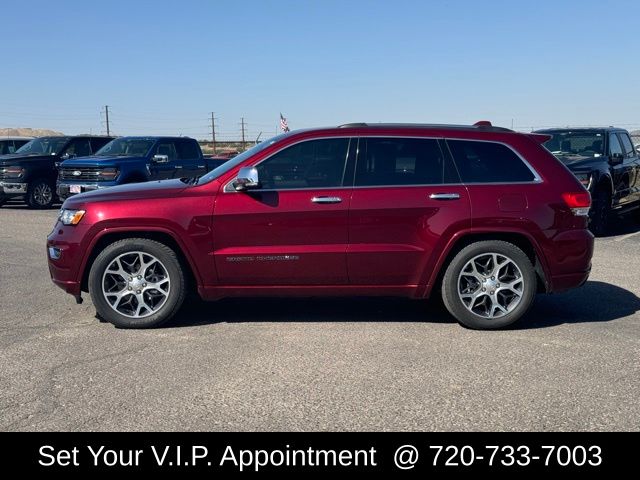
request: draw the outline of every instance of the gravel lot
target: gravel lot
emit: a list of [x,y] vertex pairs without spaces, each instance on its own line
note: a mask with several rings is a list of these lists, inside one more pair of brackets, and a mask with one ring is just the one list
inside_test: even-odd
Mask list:
[[640,241],[640,231],[633,223],[620,224],[615,235],[597,240],[591,280],[582,288],[565,294],[538,297],[525,322],[511,331],[479,332],[461,328],[438,305],[400,299],[226,300],[215,303],[193,302],[182,309],[178,319],[166,329],[127,332],[98,321],[88,294],[82,306],[50,282],[43,245],[56,217],[56,211],[30,211],[17,204],[0,208],[0,430],[636,430],[640,429]]

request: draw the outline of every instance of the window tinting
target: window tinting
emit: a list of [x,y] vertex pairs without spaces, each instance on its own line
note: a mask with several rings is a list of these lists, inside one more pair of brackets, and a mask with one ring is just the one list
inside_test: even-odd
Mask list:
[[627,157],[633,157],[634,153],[633,146],[629,137],[626,133],[619,133],[619,137],[622,142],[623,148],[624,146],[625,153]]
[[423,185],[449,183],[455,183],[460,180],[453,178],[441,150],[437,140],[433,139],[398,138],[367,138],[363,150],[362,146],[356,170],[355,186],[409,185]]
[[183,140],[176,142],[177,158],[180,159],[194,160],[199,158],[199,154],[196,141]]
[[88,138],[80,138],[74,140],[66,150],[65,153],[71,156],[80,157],[87,156],[91,155],[91,150]]
[[161,143],[157,146],[156,153],[158,155],[166,155],[169,161],[174,161],[176,158],[176,150],[175,146],[173,142],[166,143]]
[[616,134],[610,134],[609,137],[609,149],[610,155],[617,154],[621,154],[623,153],[621,145]]
[[533,181],[535,177],[533,173],[513,151],[505,145],[493,142],[486,142],[446,140],[453,156],[461,178],[464,183],[476,183],[521,182]]
[[342,181],[349,142],[349,138],[338,138],[307,141],[289,147],[277,153],[257,166],[260,180],[263,189],[282,189],[305,188],[337,187],[342,185]]

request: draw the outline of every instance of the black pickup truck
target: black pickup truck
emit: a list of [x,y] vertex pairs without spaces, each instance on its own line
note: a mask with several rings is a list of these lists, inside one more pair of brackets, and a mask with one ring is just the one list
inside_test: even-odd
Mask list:
[[609,219],[612,214],[623,214],[640,209],[640,160],[627,130],[607,126],[606,128],[562,128],[539,130],[534,133],[548,134],[553,137],[543,144],[547,149],[564,163],[590,192],[592,197],[592,206],[590,212],[590,228],[595,235],[602,235],[606,233]]
[[25,144],[12,154],[0,156],[0,206],[10,198],[23,197],[30,208],[48,208],[56,201],[55,189],[59,163],[70,158],[91,155],[107,143],[112,140],[112,137],[102,136],[84,136],[56,136],[36,138]]

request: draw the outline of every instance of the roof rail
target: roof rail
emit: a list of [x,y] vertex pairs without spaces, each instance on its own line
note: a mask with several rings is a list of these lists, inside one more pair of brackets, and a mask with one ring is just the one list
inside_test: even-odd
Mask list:
[[436,124],[401,123],[368,123],[364,122],[350,123],[339,125],[338,128],[345,128],[374,127],[383,128],[395,127],[418,128],[431,128],[454,129],[478,129],[489,130],[499,132],[513,132],[513,130],[502,127],[493,126],[490,121],[483,120],[471,125]]

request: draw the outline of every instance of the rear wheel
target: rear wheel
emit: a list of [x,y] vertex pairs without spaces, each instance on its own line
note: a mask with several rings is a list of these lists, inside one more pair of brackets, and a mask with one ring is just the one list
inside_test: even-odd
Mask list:
[[510,243],[502,241],[491,240],[476,242],[462,249],[450,263],[443,278],[442,291],[443,302],[450,313],[463,325],[475,329],[494,329],[507,326],[519,320],[529,309],[535,296],[537,284],[535,272],[530,260],[521,249]]
[[146,239],[125,239],[111,244],[100,253],[92,265],[89,276],[89,289],[92,300],[100,317],[120,328],[146,328],[159,326],[173,317],[183,303],[186,291],[184,273],[175,252],[164,244]]
[[604,235],[607,231],[611,209],[611,197],[607,189],[601,188],[594,192],[592,206],[589,212],[589,228],[595,236],[599,236]]
[[53,183],[43,178],[39,178],[29,183],[27,190],[26,201],[30,208],[41,209],[50,208],[54,202],[55,192]]

